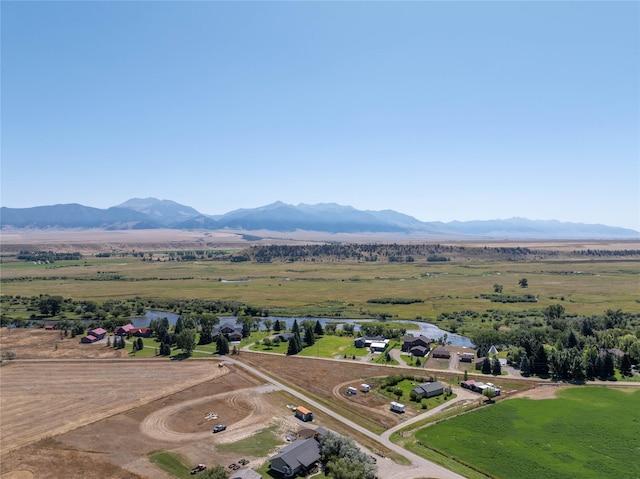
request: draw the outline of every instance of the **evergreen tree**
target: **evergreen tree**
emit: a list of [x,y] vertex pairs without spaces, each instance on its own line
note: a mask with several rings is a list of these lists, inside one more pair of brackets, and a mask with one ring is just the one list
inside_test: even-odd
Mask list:
[[274,323],[273,328],[274,332],[280,332],[282,328],[281,329],[281,325],[279,319],[276,319]]
[[229,353],[229,344],[227,338],[222,334],[218,334],[217,344],[217,353],[220,355],[225,355]]
[[296,333],[299,332],[299,326],[297,320],[298,319],[294,319],[294,321],[291,330],[292,333]]
[[178,335],[183,331],[184,327],[184,321],[182,316],[179,316],[174,327],[174,334]]
[[500,361],[495,356],[492,361],[491,369],[491,373],[495,376],[500,376],[501,374],[501,366]]
[[311,346],[315,343],[315,339],[314,332],[310,327],[305,329],[304,341],[306,345],[307,346]]
[[295,332],[292,337],[294,341],[295,346],[296,350],[296,354],[303,350],[302,343],[302,341],[299,332]]
[[142,350],[144,347],[143,341],[141,337],[138,337],[137,342],[138,350]]
[[606,371],[604,363],[604,358],[600,355],[599,354],[595,361],[595,373],[597,377],[602,379],[606,379],[607,375],[606,376]]
[[604,357],[604,364],[605,378],[609,378],[614,376],[615,374],[615,370],[613,357],[612,355],[607,353]]
[[549,372],[549,368],[547,355],[543,345],[541,343],[537,349],[535,355],[535,361],[533,367],[535,374],[539,376],[546,376]]
[[625,377],[629,377],[632,376],[631,367],[631,362],[630,358],[628,354],[625,354],[622,359],[620,365],[620,371],[621,375]]
[[319,320],[317,320],[315,325],[314,332],[316,336],[322,336],[324,333],[322,326]]
[[485,357],[482,364],[481,368],[481,372],[484,374],[490,374],[491,372],[491,362],[488,357]]
[[295,335],[290,338],[290,339],[288,343],[287,354],[287,355],[291,356],[292,355],[296,355],[299,351],[297,348],[294,337]]
[[522,357],[520,364],[520,370],[522,375],[525,376],[529,376],[531,373],[530,362],[528,357],[527,357],[525,353]]

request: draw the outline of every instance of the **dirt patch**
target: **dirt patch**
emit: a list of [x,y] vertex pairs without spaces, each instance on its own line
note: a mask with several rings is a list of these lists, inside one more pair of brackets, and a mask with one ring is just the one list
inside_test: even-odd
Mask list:
[[81,336],[71,337],[65,337],[63,332],[62,338],[59,330],[47,330],[40,328],[0,328],[0,347],[1,351],[11,350],[15,352],[18,359],[73,359],[83,358],[110,359],[127,358],[131,349],[116,350],[112,347],[108,347],[106,342],[91,344],[80,344]]
[[526,398],[535,400],[552,399],[556,399],[558,391],[563,387],[557,385],[553,385],[543,385],[533,388],[519,392],[513,394],[509,396],[509,399],[518,398]]
[[122,360],[114,361],[92,360],[34,362],[14,361],[0,368],[2,391],[0,398],[2,436],[0,440],[0,451],[7,451],[36,441],[44,437],[60,434],[141,405],[157,398],[166,396],[199,382],[206,381],[228,373],[228,368],[214,367],[211,361],[192,361],[180,364],[169,360]]
[[117,464],[105,460],[95,453],[90,453],[74,450],[70,450],[56,440],[47,439],[4,455],[2,455],[1,474],[0,479],[58,479],[62,477],[66,479],[145,479],[145,477],[124,469]]

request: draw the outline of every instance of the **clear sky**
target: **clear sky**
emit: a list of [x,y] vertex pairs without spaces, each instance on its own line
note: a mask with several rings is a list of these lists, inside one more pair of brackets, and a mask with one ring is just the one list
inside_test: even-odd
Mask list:
[[211,215],[281,201],[293,204],[337,203],[365,210],[392,209],[428,222],[519,217],[602,224],[640,229],[640,2],[521,1],[453,2],[152,2],[17,2],[1,1],[1,154],[1,204],[12,208],[67,203],[106,208],[138,196],[171,199]]

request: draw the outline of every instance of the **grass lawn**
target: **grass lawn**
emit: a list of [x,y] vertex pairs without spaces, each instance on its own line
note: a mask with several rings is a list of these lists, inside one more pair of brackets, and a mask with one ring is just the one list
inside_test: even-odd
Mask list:
[[559,479],[590,478],[627,479],[634,476],[631,471],[640,471],[640,449],[638,441],[640,426],[640,390],[630,391],[590,387],[560,390],[558,399],[546,400],[515,399],[501,402],[421,430],[416,435],[411,449],[418,453],[430,450],[429,458],[436,452],[496,478],[544,479]]
[[233,443],[225,444],[217,444],[216,449],[220,451],[236,453],[240,455],[246,455],[256,457],[267,456],[277,447],[284,443],[276,434],[276,426],[271,426],[260,431],[254,434],[250,437]]
[[186,479],[191,477],[190,472],[191,468],[185,464],[187,460],[182,456],[172,452],[168,452],[156,452],[151,454],[149,458],[151,462],[166,472],[175,477],[182,479]]

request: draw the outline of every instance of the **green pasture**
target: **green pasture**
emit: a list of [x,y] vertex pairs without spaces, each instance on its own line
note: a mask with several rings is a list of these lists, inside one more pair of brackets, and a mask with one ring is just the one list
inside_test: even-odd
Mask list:
[[[578,314],[582,315],[601,314],[607,309],[640,312],[640,299],[637,286],[640,279],[640,269],[637,262],[627,260],[551,261],[508,262],[504,261],[455,261],[443,263],[372,263],[342,262],[258,263],[204,262],[143,262],[134,257],[100,258],[88,257],[80,261],[59,262],[49,265],[16,262],[0,263],[2,293],[6,295],[37,296],[41,294],[57,295],[78,300],[120,300],[137,298],[231,300],[267,309],[271,315],[346,318],[374,318],[383,315],[395,320],[425,319],[450,330],[449,321],[437,321],[438,314],[460,311],[474,311],[481,314],[489,310],[516,312],[542,309],[550,305],[563,304],[567,315]],[[536,303],[501,303],[483,299],[480,295],[493,293],[493,284],[503,285],[503,294],[515,296],[529,294],[538,298]],[[418,298],[423,302],[407,304],[367,303],[374,298]],[[13,316],[27,319],[32,312],[8,309]],[[465,335],[474,324],[459,324],[456,331]],[[528,279],[528,289],[519,288],[520,278]],[[221,280],[247,279],[251,281],[238,283],[222,282]],[[73,320],[73,312],[66,315]]]
[[557,399],[543,400],[517,399],[500,402],[420,430],[415,436],[415,440],[406,443],[413,451],[431,459],[453,461],[477,471],[472,476],[510,479],[516,477],[520,479],[555,479],[592,478],[627,479],[634,476],[632,471],[640,471],[640,443],[637,438],[640,427],[640,390],[632,391],[593,387],[578,387],[559,391]]
[[220,444],[216,445],[216,449],[223,452],[229,452],[247,456],[260,457],[266,457],[271,453],[284,442],[276,435],[276,426],[271,426],[256,433],[245,439],[236,442],[225,444]]
[[163,451],[153,453],[149,456],[150,462],[174,477],[181,479],[187,479],[191,477],[190,472],[191,468],[185,464],[188,461],[181,455],[173,452]]

